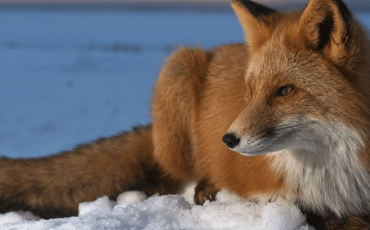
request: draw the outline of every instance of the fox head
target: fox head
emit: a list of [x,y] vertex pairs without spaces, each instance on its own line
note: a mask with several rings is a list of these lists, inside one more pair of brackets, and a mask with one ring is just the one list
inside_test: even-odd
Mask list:
[[366,134],[369,128],[370,112],[369,113],[370,71],[369,44],[366,33],[356,21],[346,5],[340,0],[311,0],[303,11],[283,13],[248,0],[232,0],[232,6],[246,34],[247,45],[249,49],[249,58],[246,62],[245,82],[246,86],[245,98],[245,107],[231,125],[223,140],[229,148],[244,155],[251,156],[280,151],[288,151],[299,154],[304,153],[310,153],[315,158],[338,151],[361,152],[367,139]]

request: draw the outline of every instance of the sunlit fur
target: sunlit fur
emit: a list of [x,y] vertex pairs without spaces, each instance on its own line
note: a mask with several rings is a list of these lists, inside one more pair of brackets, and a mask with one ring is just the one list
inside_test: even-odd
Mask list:
[[[364,30],[340,0],[310,0],[304,10],[287,13],[280,13],[246,0],[232,0],[232,6],[246,34],[247,43],[224,45],[209,51],[198,48],[180,48],[169,57],[160,74],[155,87],[152,106],[153,124],[116,137],[98,141],[55,156],[34,160],[20,160],[0,159],[0,211],[27,209],[42,214],[46,217],[72,215],[77,213],[77,204],[107,194],[113,199],[123,190],[141,189],[150,194],[157,192],[161,194],[175,192],[183,182],[198,181],[196,197],[214,194],[221,188],[227,188],[247,200],[265,202],[281,197],[300,205],[309,213],[327,219],[320,229],[370,229],[361,217],[370,216],[370,188],[370,43]],[[242,141],[231,150],[221,140],[226,133],[232,133]],[[276,93],[285,86],[293,86],[291,94],[283,96]]]

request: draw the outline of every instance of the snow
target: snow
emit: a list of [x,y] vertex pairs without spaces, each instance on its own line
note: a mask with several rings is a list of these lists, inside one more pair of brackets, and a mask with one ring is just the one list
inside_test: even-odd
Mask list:
[[[170,52],[180,45],[210,48],[226,43],[243,42],[244,36],[235,16],[225,12],[205,12],[95,11],[64,11],[20,10],[0,9],[0,106],[0,147],[1,155],[12,157],[37,157],[72,149],[75,145],[91,141],[99,137],[113,135],[123,130],[129,130],[134,125],[151,123],[150,110],[151,96],[156,77]],[[203,207],[192,204],[193,186],[188,187],[182,196],[155,196],[146,198],[145,194],[138,191],[127,192],[120,195],[116,201],[109,201],[107,197],[103,197],[91,203],[83,203],[79,205],[80,215],[76,217],[48,220],[41,220],[26,210],[0,215],[0,229],[186,229],[310,229],[304,222],[305,218],[296,207],[281,200],[265,204],[257,204],[244,201],[227,191],[218,193],[216,202],[206,203]],[[370,14],[361,14],[357,17],[369,28]]]
[[135,202],[139,202],[144,201],[147,197],[145,193],[140,191],[128,191],[121,194],[117,197],[117,203],[119,204]]
[[[108,197],[106,196],[99,198],[93,202],[83,202],[79,204],[79,216],[80,216],[95,210],[110,210],[117,205],[118,202],[113,201],[110,201]],[[122,195],[124,195],[123,193]],[[118,201],[118,199],[116,200]]]
[[265,204],[256,204],[245,201],[233,194],[223,189],[216,197],[216,202],[207,202],[202,206],[191,204],[183,197],[175,195],[161,196],[154,196],[142,202],[136,201],[137,197],[132,194],[141,192],[131,191],[129,196],[133,199],[119,205],[105,197],[100,198],[93,202],[80,204],[79,209],[79,217],[66,218],[62,219],[31,221],[25,221],[12,224],[3,224],[0,229],[27,229],[31,230],[50,229],[66,229],[71,230],[92,229],[136,229],[165,230],[188,229],[210,230],[215,229],[241,229],[260,230],[264,229],[275,230],[286,230],[293,229],[306,230],[313,229],[304,223],[305,217],[296,206],[289,204],[282,200]]
[[[5,214],[0,214],[0,225],[7,223],[13,223],[22,221],[33,220],[39,220],[40,218],[36,216],[29,211],[18,211],[16,212],[9,212]],[[1,225],[0,227],[1,229]]]

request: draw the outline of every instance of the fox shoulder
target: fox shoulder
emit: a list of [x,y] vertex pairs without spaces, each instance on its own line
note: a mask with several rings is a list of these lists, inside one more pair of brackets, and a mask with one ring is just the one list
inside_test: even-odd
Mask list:
[[155,147],[154,156],[172,177],[189,181],[193,179],[193,165],[192,161],[193,149],[193,136],[191,127],[194,117],[197,100],[197,96],[202,87],[203,82],[207,73],[208,65],[211,54],[202,49],[198,48],[191,49],[187,48],[181,48],[172,54],[163,68],[157,81],[155,88],[152,105],[153,123],[153,139]]

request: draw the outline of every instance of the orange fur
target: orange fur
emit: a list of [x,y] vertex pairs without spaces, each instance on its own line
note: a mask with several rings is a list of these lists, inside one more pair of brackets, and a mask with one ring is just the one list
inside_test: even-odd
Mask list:
[[[309,220],[321,222],[316,224],[317,229],[369,229],[367,221],[355,216],[369,215],[369,208],[356,209],[346,195],[358,193],[370,194],[369,189],[360,181],[353,190],[340,183],[331,170],[342,170],[346,173],[368,177],[370,162],[369,144],[370,114],[370,44],[366,33],[340,0],[310,0],[305,10],[288,13],[281,13],[246,0],[233,0],[232,5],[246,34],[247,44],[234,44],[222,46],[208,52],[199,48],[181,48],[172,54],[163,68],[156,85],[152,105],[153,122],[152,127],[140,128],[131,133],[99,141],[53,157],[29,160],[0,159],[0,202],[0,211],[14,210],[21,207],[37,211],[47,217],[46,212],[53,209],[59,215],[75,215],[77,203],[106,195],[113,198],[123,191],[133,189],[141,189],[150,194],[156,192],[163,194],[177,192],[182,182],[199,181],[195,198],[196,203],[202,204],[204,196],[214,198],[214,194],[221,188],[227,188],[248,200],[267,201],[283,197],[302,206],[302,210],[320,216]],[[349,144],[328,156],[310,156],[323,161],[308,165],[300,154],[287,152],[290,148],[277,149],[270,153],[251,156],[241,150],[237,153],[228,148],[222,140],[225,133],[231,133],[241,139],[260,140],[271,134],[275,128],[292,120],[293,115],[307,120],[311,119],[326,126],[319,131],[326,135],[314,140],[313,144],[328,139],[334,143],[329,149],[336,147],[342,139],[330,140],[343,130],[351,132]],[[314,197],[320,197],[320,188],[309,190],[325,179],[336,180],[333,186],[329,186],[344,203],[348,202],[348,206],[336,206]],[[335,169],[327,168],[331,161],[350,154],[347,159],[362,162],[347,170],[345,160]],[[280,90],[286,86],[291,87],[289,93],[280,94]],[[295,177],[295,168],[302,180],[307,179],[307,184],[301,184],[300,177]],[[59,200],[50,199],[58,194]],[[314,174],[323,169],[325,173]],[[18,178],[16,183],[9,178]],[[370,196],[363,195],[365,201]]]

